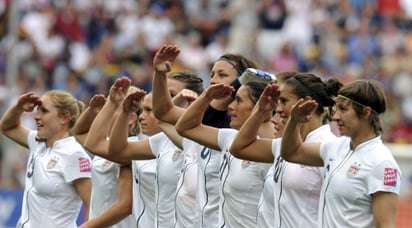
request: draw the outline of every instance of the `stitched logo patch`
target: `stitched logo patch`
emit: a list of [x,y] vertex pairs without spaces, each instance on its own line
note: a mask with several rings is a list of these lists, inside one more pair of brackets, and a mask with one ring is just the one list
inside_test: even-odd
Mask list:
[[385,168],[384,171],[384,185],[389,186],[396,186],[398,173],[398,170],[393,168]]

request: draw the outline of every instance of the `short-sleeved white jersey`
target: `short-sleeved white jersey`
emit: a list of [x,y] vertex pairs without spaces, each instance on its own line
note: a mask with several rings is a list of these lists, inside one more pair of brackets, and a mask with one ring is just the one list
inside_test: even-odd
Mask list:
[[257,213],[259,200],[262,193],[265,177],[271,165],[271,164],[253,162],[236,158],[230,154],[229,149],[238,131],[234,129],[219,129],[218,138],[218,144],[222,151],[221,178],[221,190],[219,223],[219,227],[256,227]]
[[[317,223],[319,200],[320,192],[323,180],[323,167],[316,167],[306,166],[294,163],[287,162],[280,157],[281,138],[272,140],[272,152],[275,158],[275,165],[274,180],[275,184],[274,199],[274,208],[275,214],[274,227],[316,227]],[[337,137],[332,132],[329,125],[324,125],[308,133],[304,142],[318,142],[332,140]],[[296,219],[298,215],[299,219]]]
[[[151,227],[155,227],[155,196],[156,174],[156,159],[151,159],[147,160],[133,160],[131,161],[133,176],[133,208],[132,212],[134,223],[133,227],[140,228]],[[145,135],[140,135],[136,137],[129,137],[127,141],[134,141],[146,139],[149,137]]]
[[221,151],[214,150],[201,145],[200,152],[198,158],[198,181],[197,204],[197,210],[199,215],[198,222],[198,227],[205,228],[215,228],[219,220],[219,212],[220,190],[220,168],[222,155]]
[[133,182],[133,216],[136,224],[136,228],[155,227],[155,205],[156,199],[155,195],[156,177],[156,159],[152,159],[148,160],[132,160]]
[[17,227],[32,228],[42,227],[46,228],[59,227],[77,227],[76,222],[82,203],[82,201],[75,188],[73,181],[82,178],[91,178],[91,162],[90,158],[81,145],[72,136],[61,139],[57,141],[48,149],[45,142],[36,141],[37,131],[31,131],[28,136],[28,144],[30,152],[26,175],[25,186],[22,209],[22,213]]
[[263,190],[259,201],[258,208],[257,223],[257,227],[262,228],[273,228],[274,226],[274,187],[275,183],[274,182],[274,174],[275,166],[276,165],[272,164],[267,173],[265,178]]
[[185,156],[182,150],[175,146],[171,140],[162,132],[148,138],[154,157],[155,155],[157,163],[155,197],[156,197],[155,224],[156,227],[162,227],[169,228],[174,225],[175,211],[175,201],[178,179],[179,179]]
[[201,147],[198,143],[184,138],[183,143],[183,148],[185,156],[184,164],[182,170],[178,183],[177,188],[176,196],[176,200],[175,227],[184,228],[197,227],[198,212],[196,210],[196,198],[198,182],[197,183],[198,171],[198,161],[199,151]]
[[351,138],[343,136],[333,141],[322,143],[320,153],[325,165],[325,177],[320,198],[319,213],[319,222],[318,227],[374,227],[372,207],[372,194],[381,191],[399,194],[401,182],[401,172],[392,154],[383,143],[380,135],[357,146],[354,151],[350,148]]
[[[120,165],[95,155],[92,160],[92,187],[90,205],[89,215],[89,219],[91,219],[98,216],[108,208],[112,204],[117,200],[117,186],[120,170]],[[133,222],[132,216],[128,216],[118,223],[112,226],[114,228],[127,228],[131,226]]]

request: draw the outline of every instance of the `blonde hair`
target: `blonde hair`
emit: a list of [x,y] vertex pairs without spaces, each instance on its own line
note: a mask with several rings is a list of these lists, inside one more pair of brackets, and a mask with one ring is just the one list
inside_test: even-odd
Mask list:
[[75,124],[80,115],[84,109],[85,106],[84,103],[76,99],[74,96],[67,92],[62,90],[50,90],[43,95],[46,96],[52,101],[53,105],[57,110],[59,115],[69,114],[70,116],[69,129],[71,129]]

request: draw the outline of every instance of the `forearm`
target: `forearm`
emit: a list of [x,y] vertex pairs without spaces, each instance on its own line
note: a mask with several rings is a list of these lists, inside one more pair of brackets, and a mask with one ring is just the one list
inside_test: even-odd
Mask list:
[[175,127],[179,134],[184,134],[184,132],[193,128],[200,125],[202,122],[204,111],[205,111],[212,100],[206,96],[202,95],[197,99],[190,105],[179,119]]
[[95,149],[98,145],[107,140],[107,137],[110,129],[109,128],[113,118],[113,112],[114,114],[119,106],[119,105],[115,104],[114,102],[108,101],[106,103],[98,114],[92,122],[89,132],[85,141],[84,146],[90,151],[93,153],[94,147]]
[[230,152],[235,155],[240,155],[242,150],[243,150],[257,140],[258,132],[260,127],[265,119],[268,113],[255,109],[252,114],[246,121],[242,126],[236,136],[231,146]]
[[127,147],[128,129],[128,121],[130,116],[131,115],[122,111],[117,118],[113,127],[110,134],[109,141],[108,155],[114,158],[121,158],[121,155],[126,148]]
[[229,97],[222,99],[215,99],[210,102],[210,106],[215,109],[221,111],[227,111],[228,108],[227,108],[229,104],[233,101],[233,99],[230,95]]
[[115,202],[108,208],[102,213],[98,216],[88,221],[80,226],[82,228],[93,228],[108,227],[118,223],[129,215],[131,214],[131,208],[128,208]]
[[281,156],[286,160],[290,159],[298,150],[298,149],[301,145],[303,143],[301,139],[300,134],[301,123],[298,123],[290,118],[285,126],[282,136],[281,151]]
[[98,111],[90,108],[89,106],[80,116],[75,125],[71,130],[73,135],[77,135],[84,134],[88,132],[93,121],[97,115],[98,113]]
[[24,110],[20,108],[16,105],[14,105],[8,109],[1,119],[0,126],[1,129],[3,133],[4,133],[9,130],[14,129],[20,126],[21,126],[21,117],[24,112]]
[[167,81],[167,77],[165,73],[161,72],[159,72],[155,70],[153,78],[153,87],[152,91],[153,97],[155,97],[157,102],[153,102],[153,112],[157,119],[162,120],[166,117],[168,112],[174,107],[171,97],[168,90]]

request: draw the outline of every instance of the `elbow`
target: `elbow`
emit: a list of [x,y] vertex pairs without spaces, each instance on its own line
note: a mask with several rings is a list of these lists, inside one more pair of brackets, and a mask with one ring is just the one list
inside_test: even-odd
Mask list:
[[125,217],[131,214],[132,214],[132,209],[133,205],[132,203],[132,199],[128,199],[128,200],[125,199],[120,202],[120,206],[121,205],[119,208],[120,210],[119,213],[123,216],[121,217]]
[[232,155],[237,158],[239,158],[238,156],[240,155],[241,151],[241,149],[235,145],[233,144],[232,144],[229,150]]
[[178,134],[182,136],[183,137],[187,137],[186,133],[187,131],[186,132],[187,128],[186,130],[182,125],[183,124],[178,123],[180,122],[178,121],[175,126],[175,128]]

